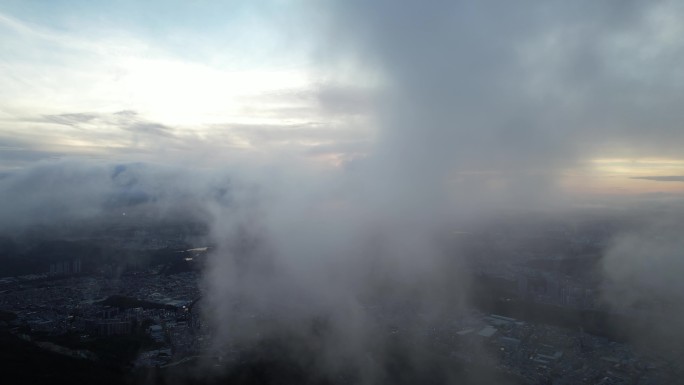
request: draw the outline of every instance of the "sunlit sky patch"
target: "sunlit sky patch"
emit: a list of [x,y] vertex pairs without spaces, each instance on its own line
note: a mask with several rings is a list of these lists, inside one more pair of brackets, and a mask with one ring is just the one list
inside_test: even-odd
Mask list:
[[[372,80],[357,76],[353,84],[345,84],[343,79],[330,80],[312,61],[310,32],[302,21],[315,16],[298,1],[240,2],[135,2],[121,1],[97,4],[90,2],[10,2],[0,7],[0,67],[0,139],[15,151],[19,149],[37,152],[32,160],[53,156],[98,153],[103,156],[115,149],[148,150],[163,142],[164,146],[190,149],[206,142],[225,148],[262,149],[277,145],[294,145],[302,148],[329,144],[340,141],[364,141],[368,134],[357,125],[353,129],[348,122],[363,120],[364,111],[351,109],[341,113],[326,105],[325,99],[331,88],[342,98],[360,98],[359,106],[373,87]],[[28,163],[26,158],[4,161],[4,168],[22,167]],[[266,131],[277,133],[280,128],[291,134],[289,138],[274,139]]]

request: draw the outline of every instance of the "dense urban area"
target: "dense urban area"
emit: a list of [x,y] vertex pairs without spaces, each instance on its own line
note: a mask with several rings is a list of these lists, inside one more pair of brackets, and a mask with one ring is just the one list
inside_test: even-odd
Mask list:
[[[405,336],[419,336],[431,358],[461,371],[488,372],[514,384],[673,384],[681,375],[682,348],[632,342],[615,323],[648,329],[649,314],[657,309],[645,308],[614,311],[602,305],[600,275],[595,268],[605,241],[617,225],[608,221],[595,220],[573,225],[532,224],[536,231],[504,223],[489,227],[452,232],[454,252],[466,257],[460,274],[471,282],[467,308],[427,319],[410,299],[371,297],[360,300],[365,312],[371,315],[389,341],[400,343]],[[164,229],[129,229],[104,236],[90,235],[85,239],[42,239],[21,247],[21,241],[8,237],[2,243],[6,274],[0,280],[0,315],[4,338],[26,347],[100,366],[122,378],[150,378],[202,360],[237,367],[248,361],[253,348],[237,344],[212,349],[212,331],[203,320],[203,289],[202,270],[214,251],[211,246],[187,244],[188,232],[202,230],[172,227]],[[248,314],[256,324],[267,321],[268,314]],[[354,383],[354,378],[342,375],[333,382]],[[18,262],[27,255],[35,258],[28,267]],[[10,266],[29,274],[13,275]],[[60,375],[48,372],[49,379]]]

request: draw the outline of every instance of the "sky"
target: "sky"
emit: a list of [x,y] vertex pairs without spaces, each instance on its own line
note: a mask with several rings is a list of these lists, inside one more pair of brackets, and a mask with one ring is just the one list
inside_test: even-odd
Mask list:
[[680,66],[683,50],[682,6],[675,1],[635,2],[521,4],[511,5],[497,2],[418,5],[409,3],[393,6],[384,0],[368,6],[353,2],[279,0],[211,2],[199,0],[170,2],[4,1],[0,6],[0,166],[5,173],[66,159],[115,163],[140,162],[216,167],[297,160],[297,166],[343,168],[372,155],[391,159],[385,148],[401,148],[399,156],[410,154],[419,173],[437,173],[450,184],[509,190],[543,180],[555,193],[594,197],[684,193],[684,166],[681,98],[684,79]]
[[[314,60],[312,27],[305,27],[317,15],[300,2],[282,1],[260,2],[148,2],[120,1],[101,3],[67,1],[49,2],[9,2],[0,5],[0,27],[2,31],[0,133],[3,170],[28,167],[36,161],[77,156],[121,162],[138,161],[161,162],[160,150],[196,159],[197,147],[211,148],[214,153],[269,152],[280,151],[334,163],[342,156],[359,152],[370,133],[358,123],[363,118],[364,98],[369,98],[374,81],[369,75],[355,76],[353,82],[345,82],[344,69],[337,71],[333,80]],[[324,147],[346,147],[344,153]]]

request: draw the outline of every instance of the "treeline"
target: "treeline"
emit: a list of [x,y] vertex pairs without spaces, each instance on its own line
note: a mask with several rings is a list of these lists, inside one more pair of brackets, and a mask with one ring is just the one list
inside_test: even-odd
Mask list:
[[113,295],[97,303],[100,305],[116,307],[121,309],[132,308],[157,309],[176,310],[175,306],[142,300],[130,297],[119,295]]

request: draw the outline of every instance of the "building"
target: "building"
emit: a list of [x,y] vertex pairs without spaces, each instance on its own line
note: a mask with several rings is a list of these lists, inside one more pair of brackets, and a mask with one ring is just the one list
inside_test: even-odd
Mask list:
[[87,320],[86,323],[86,330],[93,334],[101,336],[121,335],[132,334],[132,323],[127,320]]
[[81,269],[82,265],[80,259],[73,259],[75,260],[60,261],[50,264],[50,268],[49,272],[52,274],[59,275],[78,274],[81,273]]

